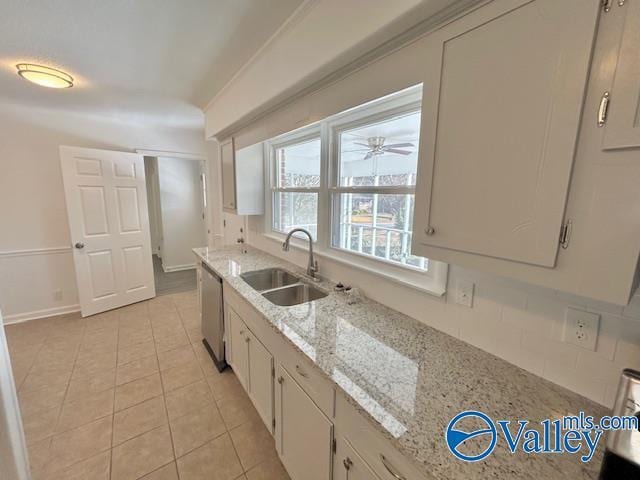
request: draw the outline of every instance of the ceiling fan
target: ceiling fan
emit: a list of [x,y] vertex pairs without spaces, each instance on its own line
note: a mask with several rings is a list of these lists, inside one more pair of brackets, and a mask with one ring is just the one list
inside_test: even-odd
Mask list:
[[359,145],[365,147],[367,147],[368,151],[364,158],[365,160],[377,155],[381,155],[385,153],[393,153],[403,155],[408,155],[412,153],[412,151],[403,149],[407,147],[414,147],[414,143],[400,143],[385,145],[384,143],[386,139],[385,137],[377,136],[367,138],[367,143],[354,142],[355,145]]

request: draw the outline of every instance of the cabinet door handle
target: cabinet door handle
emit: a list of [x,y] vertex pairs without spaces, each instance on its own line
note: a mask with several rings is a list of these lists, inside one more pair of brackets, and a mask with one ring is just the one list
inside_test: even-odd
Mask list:
[[395,479],[400,480],[406,480],[406,477],[403,476],[396,472],[396,470],[391,465],[383,454],[380,454],[380,458],[382,463],[385,468]]
[[309,378],[309,375],[298,365],[295,366],[296,370],[299,375],[305,378]]
[[343,461],[344,468],[348,471],[353,465],[353,464],[352,460],[348,457],[346,457]]
[[284,382],[284,378],[281,376],[279,376],[277,380],[280,385],[282,385]]
[[603,127],[606,123],[609,104],[610,98],[610,91],[605,91],[601,98],[600,106],[598,110],[597,125],[599,127]]
[[245,340],[246,343],[249,343],[250,341],[250,337],[246,337]]

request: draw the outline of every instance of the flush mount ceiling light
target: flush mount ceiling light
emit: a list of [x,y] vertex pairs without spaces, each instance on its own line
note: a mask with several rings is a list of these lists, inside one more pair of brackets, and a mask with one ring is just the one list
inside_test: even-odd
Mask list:
[[38,85],[50,88],[69,88],[73,86],[74,79],[65,72],[52,68],[35,64],[21,63],[16,65],[17,73],[23,78]]

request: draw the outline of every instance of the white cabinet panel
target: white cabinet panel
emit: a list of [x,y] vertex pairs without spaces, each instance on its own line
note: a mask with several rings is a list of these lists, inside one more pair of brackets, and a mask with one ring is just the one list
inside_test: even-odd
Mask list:
[[610,94],[610,101],[603,140],[603,149],[610,149],[640,147],[640,61],[638,57],[638,49],[640,45],[640,3],[636,1],[628,1],[621,7],[613,6],[608,15],[621,15],[625,17],[618,57],[613,84]]
[[248,344],[249,350],[249,395],[255,407],[268,429],[272,432],[273,426],[273,378],[272,374],[273,370],[273,357],[270,353],[254,335],[249,333],[250,340]]
[[550,267],[555,266],[560,228],[562,224],[599,6],[598,0],[533,0],[505,0],[494,2],[450,24],[433,35],[431,46],[423,58],[426,75],[424,85],[420,154],[414,223],[413,253],[437,259],[430,246]]
[[249,389],[249,352],[247,343],[249,338],[249,333],[248,329],[242,320],[232,308],[227,307],[228,324],[230,329],[230,333],[229,337],[231,350],[229,358],[229,362],[232,367],[235,374],[247,392]]
[[260,215],[264,213],[264,159],[262,142],[236,151],[234,145],[233,138],[221,143],[220,150],[222,173],[223,207],[225,212],[240,215]]
[[277,374],[278,382],[276,389],[276,447],[283,464],[286,468],[292,480],[330,480],[332,456],[331,447],[333,436],[333,426],[331,422],[313,402],[282,366],[278,366]]

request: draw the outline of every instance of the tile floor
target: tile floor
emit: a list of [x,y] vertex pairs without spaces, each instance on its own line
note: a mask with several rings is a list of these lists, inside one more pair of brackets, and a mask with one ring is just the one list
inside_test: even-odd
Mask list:
[[162,297],[84,319],[73,314],[6,326],[7,334],[34,480],[120,480],[124,479],[167,480],[181,479],[234,480],[289,480],[277,457],[273,440],[232,372],[217,373],[201,341],[196,294],[192,291]]

